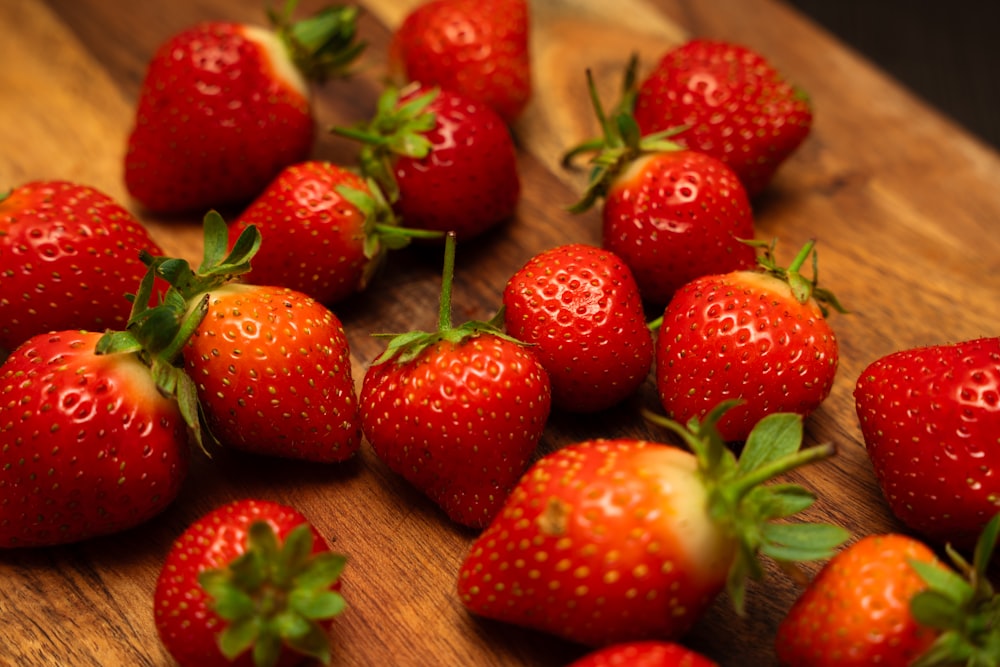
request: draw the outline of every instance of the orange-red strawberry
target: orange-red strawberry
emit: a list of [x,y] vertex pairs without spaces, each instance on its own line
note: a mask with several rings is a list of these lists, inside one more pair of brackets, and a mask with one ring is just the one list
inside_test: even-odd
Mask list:
[[769,416],[758,425],[738,461],[719,436],[714,424],[730,404],[722,404],[700,424],[694,420],[686,427],[658,418],[683,438],[690,451],[670,445],[624,439],[587,441],[570,445],[543,457],[527,471],[492,524],[474,541],[459,570],[457,586],[462,604],[478,615],[541,630],[582,644],[598,646],[648,639],[672,640],[686,633],[725,588],[738,612],[745,609],[745,578],[764,575],[758,553],[786,561],[828,557],[846,535],[842,529],[822,524],[780,523],[811,504],[812,496],[796,485],[762,483],[794,467],[829,456],[833,448],[824,445],[801,450],[802,417],[783,413]]
[[468,322],[455,328],[451,322],[451,290],[454,256],[454,235],[447,240],[438,329],[432,332],[412,332],[393,337],[384,353],[367,370],[360,395],[362,423],[365,435],[378,457],[441,507],[454,522],[479,529],[491,520],[531,460],[548,419],[551,402],[549,377],[530,349],[502,334],[494,322]]
[[153,599],[155,625],[162,643],[181,667],[257,667],[272,666],[293,667],[309,656],[328,664],[332,653],[328,633],[334,618],[346,608],[339,581],[347,559],[333,552],[313,525],[296,508],[266,500],[242,499],[218,507],[190,524],[172,545],[158,577]]
[[530,345],[551,378],[554,405],[564,410],[578,412],[596,412],[617,404],[634,394],[649,374],[653,360],[653,337],[647,325],[638,289],[627,265],[612,252],[584,244],[573,243],[559,246],[535,255],[508,280],[503,295],[505,328],[510,335]]
[[389,48],[389,67],[391,75],[400,85],[416,80],[428,86],[440,86],[484,103],[496,110],[506,122],[512,123],[519,117],[531,97],[531,66],[529,44],[529,14],[526,0],[431,0],[413,8],[394,33]]
[[675,141],[697,151],[714,156],[729,165],[742,181],[751,199],[767,187],[777,169],[802,143],[810,133],[812,124],[812,109],[805,94],[786,80],[764,57],[746,46],[716,40],[694,39],[665,53],[655,68],[640,85],[635,102],[635,117],[643,134],[674,128],[682,128],[672,137]]
[[35,335],[51,331],[77,329],[97,331],[125,328],[131,306],[125,297],[140,283],[147,270],[139,259],[139,251],[162,252],[146,228],[111,197],[89,186],[65,181],[36,181],[23,184],[0,196],[0,355]]
[[134,124],[129,136],[123,176],[130,194],[146,208],[160,212],[204,211],[211,208],[244,203],[256,196],[283,167],[306,159],[312,150],[316,130],[311,105],[310,81],[342,73],[364,47],[355,40],[356,7],[331,7],[297,23],[290,20],[297,0],[288,0],[282,13],[271,12],[272,28],[222,21],[201,23],[179,32],[160,45],[148,65],[140,91]]
[[647,640],[617,644],[594,651],[571,663],[568,667],[718,667],[717,663],[696,652],[676,643],[656,640]]

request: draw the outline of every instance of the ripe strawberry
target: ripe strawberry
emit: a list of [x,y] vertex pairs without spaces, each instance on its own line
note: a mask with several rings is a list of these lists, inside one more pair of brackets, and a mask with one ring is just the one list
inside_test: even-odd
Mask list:
[[679,421],[706,414],[719,400],[742,399],[742,404],[729,412],[718,427],[726,441],[743,441],[755,423],[771,412],[795,412],[807,417],[829,396],[839,363],[838,341],[826,318],[826,304],[844,312],[831,292],[817,287],[814,256],[814,277],[809,281],[798,272],[815,245],[809,241],[787,269],[776,266],[770,246],[759,260],[762,270],[746,270],[698,278],[679,289],[664,311],[656,345],[656,382],[660,400],[668,415]]
[[[755,265],[753,248],[741,240],[754,238],[753,213],[745,191],[737,176],[722,162],[706,154],[687,150],[666,138],[676,131],[669,130],[642,137],[629,108],[621,105],[610,120],[605,115],[588,70],[593,105],[603,128],[603,138],[586,142],[568,152],[563,161],[567,165],[581,152],[596,151],[591,181],[582,199],[569,209],[576,214],[588,210],[602,197],[603,247],[619,255],[630,268],[645,302],[664,306],[679,287],[699,276],[751,268]],[[637,61],[634,57],[626,70],[623,98],[634,95],[634,78]]]
[[785,413],[770,415],[756,427],[739,462],[721,439],[714,425],[730,404],[723,403],[700,424],[693,419],[687,428],[658,418],[682,437],[691,452],[674,446],[624,439],[587,441],[564,447],[540,460],[527,471],[494,521],[473,543],[459,570],[458,591],[462,603],[475,614],[548,632],[568,640],[595,646],[649,639],[674,640],[685,633],[725,588],[739,613],[745,609],[745,578],[764,576],[758,553],[783,561],[824,558],[847,536],[841,528],[819,524],[772,523],[772,519],[785,519],[809,505],[813,499],[807,490],[791,484],[760,484],[792,468],[829,456],[833,447],[819,446],[798,451],[802,437],[802,417]]
[[270,501],[243,499],[218,507],[192,523],[172,545],[157,580],[153,601],[155,625],[162,643],[181,667],[296,665],[309,655],[328,664],[331,656],[328,630],[334,617],[346,608],[341,591],[340,577],[346,561],[344,556],[332,552],[314,526],[295,508]]
[[594,412],[606,409],[633,395],[649,374],[653,359],[653,337],[647,325],[638,289],[628,267],[614,253],[587,245],[574,243],[556,247],[535,255],[507,281],[503,295],[505,328],[510,335],[530,345],[551,378],[554,405],[564,410],[576,412]]
[[166,300],[189,310],[204,308],[207,312],[187,341],[183,352],[187,371],[196,384],[199,400],[211,433],[223,446],[268,455],[322,462],[344,461],[359,448],[361,431],[353,381],[349,345],[342,324],[333,312],[301,292],[286,288],[232,283],[232,278],[245,274],[262,238],[255,227],[248,227],[227,256],[228,234],[225,221],[213,211],[205,217],[205,258],[196,273],[185,260],[146,257],[146,261],[172,286]]
[[770,182],[776,170],[802,143],[811,132],[812,112],[807,96],[786,80],[764,57],[745,46],[707,39],[695,39],[665,53],[655,68],[640,85],[635,101],[635,117],[643,134],[674,128],[683,128],[673,136],[677,142],[697,151],[706,153],[723,161],[740,177],[751,199],[762,192]]
[[36,181],[23,184],[0,196],[0,329],[0,356],[36,334],[72,329],[99,331],[124,328],[131,308],[125,296],[139,284],[147,270],[139,259],[139,251],[162,252],[146,228],[111,197],[89,186],[63,181]]
[[775,650],[783,667],[866,667],[873,665],[896,667],[943,665],[995,665],[1000,657],[1000,629],[996,622],[998,599],[986,573],[997,539],[998,515],[984,530],[971,566],[954,551],[949,552],[958,573],[939,561],[926,545],[908,536],[897,534],[869,535],[845,549],[828,562],[793,605],[778,627]]
[[515,147],[508,128],[493,110],[458,93],[414,85],[401,90],[389,87],[378,102],[378,111],[370,121],[353,128],[334,128],[333,132],[363,142],[359,158],[363,173],[378,182],[406,227],[456,233],[461,241],[478,235],[514,215],[520,196],[520,185]]
[[569,667],[718,667],[717,663],[676,643],[652,640],[617,644],[597,650],[573,662]]
[[366,371],[360,396],[362,425],[365,435],[378,457],[441,507],[454,522],[482,529],[493,517],[533,457],[549,414],[551,402],[549,377],[530,349],[502,334],[494,322],[469,322],[453,328],[450,312],[455,239],[450,233],[446,245],[439,325],[437,332],[411,332],[392,338],[385,352]]
[[528,7],[526,0],[495,0],[487,3],[476,0],[431,0],[413,8],[394,33],[389,48],[389,73],[400,85],[414,81],[451,90],[490,106],[508,123],[513,123],[520,115],[531,96]]
[[296,0],[290,0],[281,14],[271,11],[272,29],[230,22],[205,22],[172,35],[153,55],[143,80],[124,164],[124,179],[129,192],[146,208],[160,212],[198,211],[247,202],[257,195],[284,166],[307,159],[316,137],[308,82],[343,73],[364,47],[355,41],[356,7],[331,7],[295,24],[291,19]]
[[990,337],[956,343],[901,350],[873,361],[859,376],[854,394],[862,434],[881,489],[893,513],[906,525],[937,542],[951,542],[964,548],[972,544],[987,521],[1000,509],[996,478],[1000,470],[1000,448],[997,441],[1000,425],[1000,338]]

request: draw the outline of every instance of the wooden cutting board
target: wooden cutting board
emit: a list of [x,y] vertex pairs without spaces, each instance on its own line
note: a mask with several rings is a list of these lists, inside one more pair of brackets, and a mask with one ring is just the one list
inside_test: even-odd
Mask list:
[[[836,458],[790,476],[821,495],[807,516],[840,524],[858,535],[902,529],[888,512],[865,455],[851,393],[859,372],[873,359],[901,348],[998,334],[1000,318],[1000,236],[994,230],[1000,219],[1000,161],[996,155],[785,5],[769,0],[615,0],[536,0],[532,3],[535,98],[516,130],[524,194],[516,218],[485,237],[459,247],[454,299],[456,320],[492,316],[507,278],[534,253],[567,241],[601,242],[597,212],[572,217],[565,209],[581,191],[584,176],[558,166],[563,149],[596,131],[585,89],[584,70],[591,68],[605,99],[614,99],[627,55],[636,50],[645,66],[690,35],[742,41],[764,54],[811,94],[817,113],[814,132],[755,206],[759,239],[780,238],[779,258],[785,261],[810,238],[818,239],[822,280],[853,312],[831,318],[841,342],[841,368],[831,396],[807,424],[807,441],[836,443]],[[351,608],[334,624],[335,665],[564,665],[585,652],[581,646],[468,615],[454,596],[454,575],[473,534],[448,523],[444,515],[379,462],[365,445],[353,462],[329,466],[221,455],[197,463],[180,498],[161,516],[123,534],[59,548],[0,552],[0,665],[171,665],[155,634],[150,603],[155,580],[170,542],[196,517],[225,502],[250,495],[296,505],[349,560],[343,589]],[[96,186],[132,208],[122,182],[122,158],[141,76],[154,48],[174,32],[204,18],[265,22],[261,1],[241,0],[110,2],[103,0],[3,0],[0,14],[0,188],[35,179],[64,178]],[[435,321],[441,254],[422,248],[402,250],[367,293],[335,308],[349,331],[356,381],[384,345],[370,333],[431,327]],[[799,589],[772,566],[765,582],[750,587],[746,617],[736,617],[724,595],[684,641],[725,665],[772,665],[775,628]],[[316,92],[318,122],[324,127],[366,119],[380,90],[389,34],[416,0],[370,0],[359,27],[369,46],[353,79],[330,82]],[[543,453],[584,438],[613,435],[656,437],[637,417],[638,406],[657,407],[649,381],[636,400],[605,414],[581,418],[554,414],[539,450]],[[159,219],[139,212],[166,251],[195,260],[201,256],[198,219]],[[343,164],[355,159],[354,146],[322,132],[314,155]],[[303,13],[319,4],[302,1]]]

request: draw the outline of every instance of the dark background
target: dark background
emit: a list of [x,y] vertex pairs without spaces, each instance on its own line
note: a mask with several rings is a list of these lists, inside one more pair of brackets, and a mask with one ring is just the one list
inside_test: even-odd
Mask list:
[[903,0],[784,0],[888,73],[919,96],[958,122],[986,143],[1000,150],[1000,0],[953,0],[949,1]]

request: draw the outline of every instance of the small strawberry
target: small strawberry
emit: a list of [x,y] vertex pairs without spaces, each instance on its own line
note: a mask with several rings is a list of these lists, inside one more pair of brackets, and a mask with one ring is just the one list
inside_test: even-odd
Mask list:
[[[666,138],[676,131],[668,130],[641,137],[628,105],[620,106],[611,119],[605,116],[589,70],[588,78],[593,104],[603,130],[603,138],[586,142],[568,152],[563,161],[568,165],[580,152],[595,151],[591,181],[582,199],[569,209],[576,214],[588,210],[602,197],[603,246],[623,259],[630,268],[645,302],[663,307],[679,287],[702,275],[752,268],[756,262],[753,248],[741,240],[754,238],[754,216],[745,191],[737,176],[725,164],[708,154],[687,150]],[[634,80],[637,61],[634,57],[626,69],[623,98],[634,95]]]
[[356,7],[331,7],[297,23],[290,20],[298,0],[287,0],[283,13],[270,12],[272,29],[230,22],[204,22],[179,32],[162,44],[151,59],[140,90],[134,125],[130,133],[124,164],[124,180],[131,195],[149,210],[169,213],[195,211],[247,202],[256,196],[283,167],[306,159],[312,150],[316,132],[308,82],[342,74],[365,46],[355,41]]
[[1000,444],[996,438],[1000,430],[1000,338],[992,337],[954,343],[907,349],[884,356],[868,365],[857,379],[854,395],[861,431],[879,483],[892,512],[906,525],[938,543],[951,542],[964,548],[972,545],[984,525],[1000,508],[997,477],[1000,472]]
[[164,646],[181,667],[268,667],[297,665],[308,656],[329,664],[332,652],[327,632],[335,616],[346,608],[339,581],[347,559],[332,552],[320,534],[297,509],[270,501],[243,499],[218,507],[192,523],[172,545],[157,579],[153,602],[155,626]]
[[125,297],[140,283],[147,270],[139,259],[139,251],[162,252],[146,228],[111,197],[91,187],[66,181],[36,181],[23,184],[0,196],[0,356],[36,334],[73,329],[99,331],[124,328],[131,308]]
[[751,198],[755,197],[767,187],[777,169],[802,143],[810,133],[813,118],[810,104],[805,94],[786,80],[764,57],[745,46],[715,40],[695,39],[665,53],[655,68],[641,83],[635,99],[635,117],[643,134],[675,128],[681,128],[672,138],[688,148],[711,155],[726,163],[739,177]]
[[451,289],[454,260],[454,234],[447,236],[438,330],[431,332],[412,332],[393,337],[386,350],[367,370],[360,395],[361,419],[365,435],[379,458],[440,506],[454,522],[480,529],[491,520],[533,457],[549,415],[551,402],[549,377],[530,349],[502,334],[494,322],[469,322],[454,328],[451,321]]
[[889,667],[922,667],[962,665],[996,665],[1000,659],[1000,625],[996,622],[999,602],[987,575],[1000,526],[998,514],[984,529],[971,565],[950,548],[949,553],[957,572],[938,560],[925,544],[908,536],[897,534],[868,535],[833,557],[803,592],[780,623],[776,638],[776,653],[783,667],[867,667],[874,664]]
[[593,440],[570,445],[543,457],[526,472],[491,525],[475,540],[459,569],[458,592],[463,605],[474,614],[544,631],[574,642],[595,646],[649,639],[673,640],[686,633],[725,588],[737,612],[744,612],[746,578],[764,576],[758,553],[785,562],[826,557],[847,537],[843,529],[821,524],[772,523],[776,519],[787,519],[814,502],[807,490],[792,484],[762,484],[788,470],[832,455],[832,447],[823,445],[799,450],[803,433],[801,416],[789,413],[771,414],[757,426],[738,460],[721,439],[714,425],[732,403],[723,403],[700,423],[693,419],[686,427],[654,415],[648,417],[677,433],[692,451],[669,445],[627,439]]
[[569,667],[718,667],[717,663],[679,644],[664,641],[649,640],[617,644],[594,651],[570,664]]
[[535,255],[508,279],[503,295],[505,328],[510,335],[530,345],[551,378],[554,406],[572,412],[594,412],[610,408],[634,394],[649,374],[653,360],[653,336],[647,325],[638,289],[627,265],[612,252],[584,244],[573,243],[556,247]]
[[529,46],[529,14],[526,0],[429,0],[411,10],[394,33],[389,48],[389,67],[391,75],[400,85],[414,81],[451,90],[490,106],[508,123],[512,123],[519,117],[531,96],[531,66]]
[[[744,403],[725,415],[718,428],[727,441],[745,440],[753,425],[770,412],[795,412],[807,417],[829,396],[839,363],[839,351],[836,337],[825,316],[827,304],[844,313],[833,294],[817,286],[814,242],[807,243],[787,269],[778,267],[773,258],[773,247],[768,247],[760,259],[760,270],[746,270],[700,277],[679,289],[663,313],[656,344],[656,386],[663,406],[669,416],[680,421],[706,414],[718,401],[740,398]],[[810,253],[814,261],[814,275],[810,281],[799,272]]]
[[516,151],[508,128],[493,110],[458,93],[414,85],[400,90],[389,86],[380,98],[376,114],[370,121],[352,128],[336,127],[333,132],[362,142],[359,159],[363,173],[377,182],[407,227],[445,232],[455,231],[461,241],[480,234],[513,216],[521,195]]

